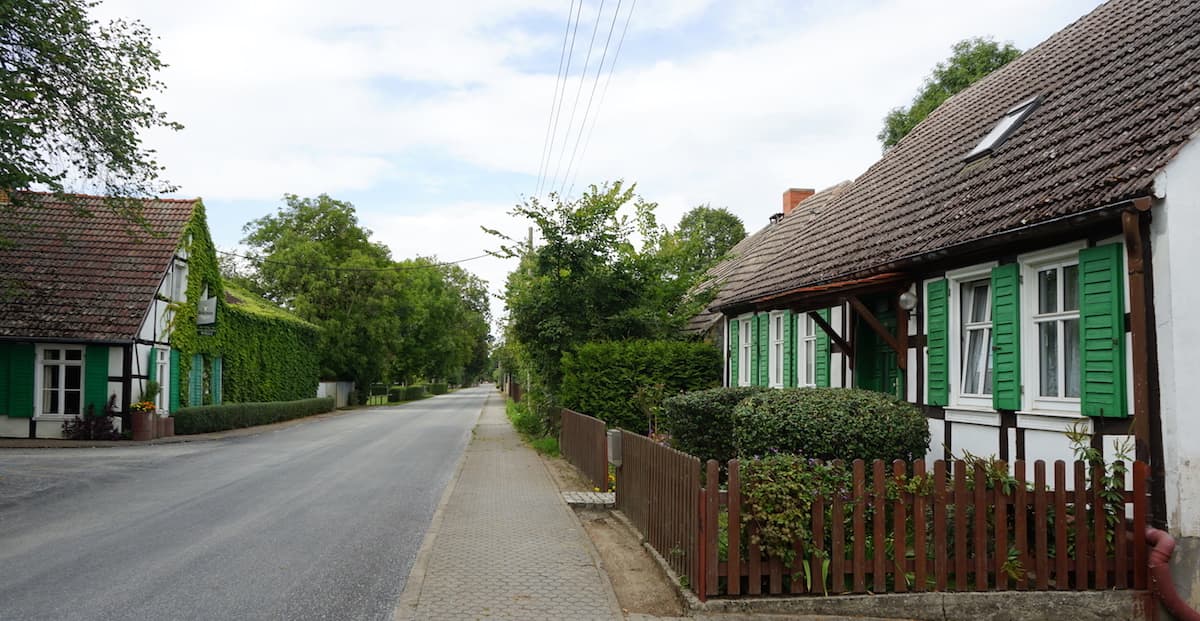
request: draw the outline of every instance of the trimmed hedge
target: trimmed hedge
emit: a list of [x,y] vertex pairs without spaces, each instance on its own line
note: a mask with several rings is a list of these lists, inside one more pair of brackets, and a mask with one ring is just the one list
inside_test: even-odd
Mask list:
[[647,428],[646,415],[634,404],[634,396],[640,387],[661,384],[665,395],[716,387],[720,382],[722,360],[720,352],[714,345],[694,342],[637,340],[633,341],[585,343],[574,352],[564,354],[562,361],[563,380],[559,397],[562,406],[600,418],[611,426],[642,432]]
[[388,396],[387,401],[390,403],[395,403],[399,402],[403,399],[404,391],[404,387],[391,387],[388,391]]
[[445,394],[449,391],[449,387],[447,383],[436,383],[428,385],[428,391],[433,395],[440,395]]
[[910,460],[920,458],[926,454],[930,438],[927,421],[915,406],[892,396],[868,390],[839,388],[800,388],[765,391],[747,398],[734,408],[734,436],[739,455],[744,457],[765,456],[775,453],[798,454],[817,459]]
[[410,401],[424,398],[426,395],[425,387],[421,385],[412,385],[404,388],[403,397],[404,401]]
[[175,433],[181,435],[204,433],[269,424],[331,411],[336,407],[334,397],[324,397],[292,401],[253,403],[239,403],[181,408],[172,413],[175,420]]
[[723,464],[737,455],[734,439],[734,410],[736,405],[747,398],[768,389],[761,387],[724,387],[686,393],[664,399],[661,422],[671,437],[672,447],[700,458],[702,462],[712,458]]

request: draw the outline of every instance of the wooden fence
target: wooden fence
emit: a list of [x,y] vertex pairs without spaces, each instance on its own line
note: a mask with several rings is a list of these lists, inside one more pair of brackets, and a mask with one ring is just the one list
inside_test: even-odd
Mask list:
[[560,447],[563,456],[584,474],[594,487],[606,493],[609,488],[606,429],[605,423],[598,419],[564,408],[561,412]]
[[697,458],[658,444],[642,436],[622,430],[622,466],[617,470],[616,505],[640,531],[678,575],[687,579],[687,585],[698,592],[702,573],[700,549],[700,462]]
[[[1035,461],[1030,482],[1025,461],[1014,462],[1009,485],[990,484],[983,464],[969,470],[966,462],[935,462],[932,474],[927,476],[924,462],[872,462],[869,476],[861,459],[852,463],[852,487],[843,495],[815,499],[807,524],[810,540],[793,542],[794,560],[786,566],[779,558],[769,558],[757,541],[757,527],[746,518],[739,461],[728,462],[725,491],[718,488],[718,462],[709,460],[705,474],[710,486],[700,492],[702,536],[698,552],[704,581],[691,580],[699,597],[773,594],[822,594],[930,591],[1146,589],[1148,550],[1144,538],[1147,516],[1147,464],[1134,462],[1131,489],[1104,489],[1104,471],[1079,461],[1070,468],[1062,461],[1053,462],[1053,480],[1047,480],[1047,463]],[[619,478],[618,494],[625,479],[638,480],[642,469],[656,470],[649,441],[635,442],[626,434],[624,478]],[[678,541],[650,541],[661,552],[687,542],[686,535],[672,533]],[[698,486],[697,471],[673,478],[676,486]],[[640,516],[634,524],[656,523],[656,516]],[[657,492],[682,496],[682,490],[663,489]]]

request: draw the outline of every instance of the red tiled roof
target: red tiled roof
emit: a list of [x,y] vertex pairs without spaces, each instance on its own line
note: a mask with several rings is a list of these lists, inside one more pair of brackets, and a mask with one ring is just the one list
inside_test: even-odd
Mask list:
[[11,204],[0,204],[0,337],[27,337],[35,339],[67,339],[111,341],[134,338],[167,269],[198,199],[184,200],[166,199],[136,200],[145,223],[137,223],[119,213],[100,196],[19,193]]
[[[1002,235],[1151,194],[1154,178],[1200,126],[1200,3],[1194,0],[1111,0],[988,77],[944,103],[825,209],[819,222],[798,232],[766,267],[715,304],[726,310],[802,287],[876,273],[980,239]],[[992,156],[967,165],[963,159],[1012,107],[1036,95],[1042,103]]]

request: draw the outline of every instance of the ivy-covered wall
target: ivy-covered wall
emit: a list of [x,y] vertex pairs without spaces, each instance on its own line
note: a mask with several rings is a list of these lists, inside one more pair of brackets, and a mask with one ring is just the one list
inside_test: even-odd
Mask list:
[[[221,279],[215,249],[207,225],[204,207],[199,201],[184,232],[182,245],[188,256],[187,304],[173,305],[175,311],[169,340],[172,348],[180,352],[177,374],[180,395],[188,395],[194,353],[222,359],[221,401],[226,402],[256,402],[287,401],[315,397],[319,372],[317,348],[318,328],[293,316],[250,293],[232,287],[228,289],[239,302],[231,305],[226,298],[226,286]],[[207,286],[209,296],[217,299],[216,324],[214,334],[204,334],[196,324],[198,302]]]

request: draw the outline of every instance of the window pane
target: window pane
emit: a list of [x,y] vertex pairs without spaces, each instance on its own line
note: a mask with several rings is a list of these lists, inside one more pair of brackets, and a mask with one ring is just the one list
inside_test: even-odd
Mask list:
[[988,395],[992,394],[992,356],[990,355],[992,350],[991,339],[991,328],[986,328],[984,331],[985,337],[984,341],[985,345],[984,350],[985,367],[984,386],[982,393]]
[[805,317],[805,336],[812,336],[816,335],[817,328],[815,322],[812,317],[806,314]]
[[782,344],[776,343],[774,346],[774,379],[775,383],[782,383]]
[[815,385],[815,344],[812,340],[805,343],[805,367],[804,384],[810,386]]
[[963,377],[963,393],[968,394],[979,394],[983,363],[983,341],[984,335],[982,330],[971,330],[968,335],[967,354],[964,362]]
[[973,284],[973,294],[972,311],[970,317],[973,323],[984,322],[988,320],[989,303],[988,296],[988,285],[986,281],[982,281]]
[[1058,288],[1057,284],[1058,272],[1057,268],[1038,271],[1038,314],[1058,312],[1057,296]]
[[1081,393],[1081,356],[1079,330],[1079,320],[1075,319],[1063,320],[1064,342],[1064,366],[1066,397],[1079,398]]
[[82,350],[65,350],[65,359],[67,360],[78,361],[82,360]]
[[1058,374],[1058,353],[1057,322],[1051,321],[1038,324],[1040,386],[1039,391],[1040,396],[1059,397]]
[[64,394],[65,407],[64,408],[63,414],[70,415],[79,415],[81,412],[80,408],[81,392],[77,390],[66,390]]
[[43,397],[42,412],[48,414],[56,414],[60,413],[58,401],[59,393],[57,390],[43,390]]
[[54,349],[48,349],[44,351],[44,360],[61,360],[61,354],[60,350]]
[[1063,267],[1063,304],[1064,310],[1077,310],[1079,306],[1078,271],[1078,265],[1071,265]]
[[43,387],[46,389],[56,389],[60,387],[60,367],[56,365],[48,365],[43,367]]
[[781,338],[782,334],[782,316],[775,316],[774,319],[774,338]]
[[64,385],[67,390],[79,390],[81,387],[81,367],[77,366],[64,366],[65,376],[65,381]]

